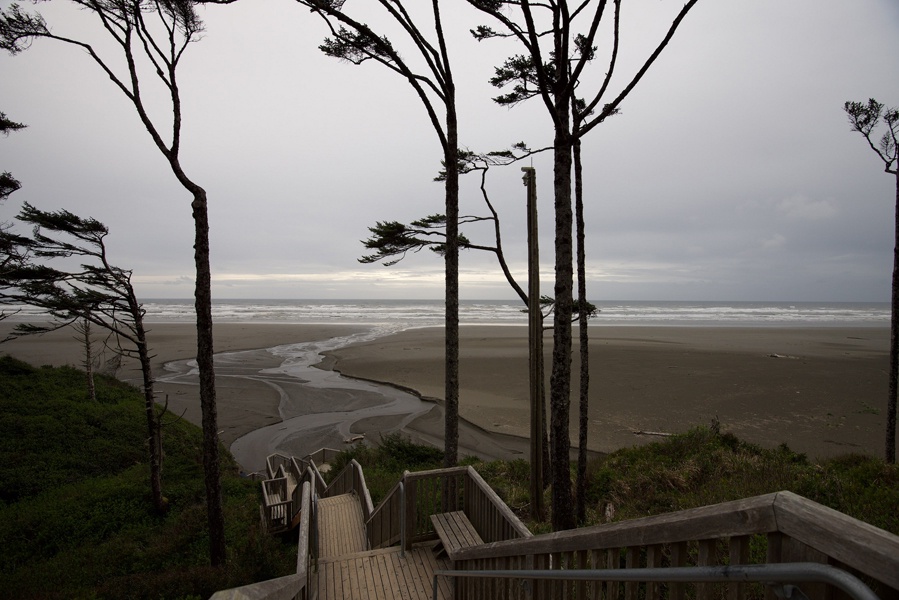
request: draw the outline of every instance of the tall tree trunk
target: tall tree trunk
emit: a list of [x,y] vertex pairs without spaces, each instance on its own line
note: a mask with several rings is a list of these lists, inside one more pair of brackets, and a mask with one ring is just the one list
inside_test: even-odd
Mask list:
[[143,313],[129,280],[128,287],[128,300],[129,310],[133,319],[138,356],[142,371],[145,409],[147,421],[150,462],[150,478],[152,499],[156,513],[163,514],[167,509],[167,503],[163,497],[161,476],[162,462],[161,416],[157,414],[155,404],[154,382],[150,357],[143,320]]
[[446,119],[447,146],[445,151],[446,177],[445,186],[446,204],[445,307],[445,449],[443,462],[445,467],[456,466],[458,459],[458,413],[459,391],[459,276],[458,224],[459,216],[459,160],[457,120],[455,110],[454,98],[451,94],[446,101],[447,112]]
[[560,118],[557,124],[554,143],[555,272],[555,294],[553,359],[550,390],[551,431],[550,436],[552,471],[552,522],[554,530],[572,529],[575,525],[572,498],[569,451],[570,447],[569,424],[571,376],[572,332],[572,312],[573,260],[571,186],[572,149],[567,97],[557,101],[557,110]]
[[528,331],[529,335],[530,435],[530,517],[536,521],[543,521],[545,517],[543,497],[544,483],[544,470],[543,443],[545,435],[544,413],[544,382],[542,352],[543,323],[540,300],[539,247],[539,236],[536,187],[536,175],[534,167],[525,167],[521,169],[526,173],[524,179],[527,191],[528,291]]
[[580,356],[579,417],[578,459],[576,485],[576,518],[579,524],[586,520],[587,457],[589,388],[590,379],[589,360],[589,345],[585,258],[585,233],[581,155],[581,144],[578,138],[573,147],[577,252],[577,264]]
[[76,327],[81,335],[85,356],[83,364],[85,370],[88,395],[91,401],[96,401],[96,390],[94,376],[94,359],[91,335],[91,325],[89,320],[85,318]]
[[885,442],[885,460],[889,463],[896,463],[896,457],[897,378],[899,380],[899,169],[896,173],[896,195],[894,233],[894,256],[891,291],[891,318],[890,357],[886,431]]
[[162,450],[160,417],[156,412],[151,363],[145,333],[141,318],[135,321],[136,336],[139,341],[137,345],[139,359],[143,376],[144,397],[148,431],[148,438],[150,461],[150,478],[152,499],[156,512],[162,514],[167,510],[167,504],[163,497],[161,476],[162,464]]
[[[537,341],[538,345],[538,363],[537,367],[541,376],[541,389],[538,397],[539,407],[542,416],[541,445],[543,472],[543,485],[544,489],[550,485],[552,481],[552,464],[550,456],[549,428],[550,424],[550,419],[548,414],[545,384],[546,379],[545,374],[545,342],[542,326],[541,331]],[[541,316],[541,325],[543,320]]]
[[216,566],[224,564],[226,556],[225,545],[223,507],[220,478],[220,464],[214,365],[212,318],[211,275],[209,249],[209,229],[206,191],[194,185],[192,207],[195,224],[195,258],[196,270],[195,305],[197,320],[197,359],[199,374],[200,399],[202,415],[204,479],[206,489],[211,565]]

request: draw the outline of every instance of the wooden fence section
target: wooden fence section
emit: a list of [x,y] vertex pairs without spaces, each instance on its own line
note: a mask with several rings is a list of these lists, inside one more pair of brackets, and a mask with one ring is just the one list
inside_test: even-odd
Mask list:
[[371,548],[377,548],[399,543],[402,537],[405,549],[410,549],[414,543],[437,539],[430,515],[463,510],[485,543],[530,537],[531,533],[471,466],[416,472],[406,472],[400,482],[393,488],[367,521],[366,526]]
[[[526,569],[558,570],[640,568],[817,562],[841,567],[861,576],[881,598],[895,598],[899,593],[899,537],[785,491],[763,496],[663,515],[545,535],[522,540],[498,542],[458,551],[454,567],[461,570]],[[577,581],[533,581],[463,578],[457,584],[457,598],[620,598],[717,598],[774,597],[773,591],[759,585],[708,583],[677,583]],[[820,583],[802,588],[812,598],[840,597]]]

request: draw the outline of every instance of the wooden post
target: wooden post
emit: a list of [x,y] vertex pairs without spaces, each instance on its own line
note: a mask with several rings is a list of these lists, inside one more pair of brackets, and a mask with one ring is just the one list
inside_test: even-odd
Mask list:
[[529,366],[530,380],[531,420],[530,434],[531,438],[530,451],[531,471],[530,488],[531,504],[530,517],[537,521],[542,521],[546,518],[543,500],[543,450],[542,445],[545,417],[540,400],[543,393],[542,321],[540,294],[538,231],[536,183],[536,170],[532,167],[522,167],[525,174],[523,178],[527,191],[528,265]]

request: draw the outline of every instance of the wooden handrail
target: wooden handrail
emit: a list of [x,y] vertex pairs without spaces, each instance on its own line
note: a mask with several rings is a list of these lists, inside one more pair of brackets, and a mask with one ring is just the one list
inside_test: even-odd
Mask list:
[[[527,527],[521,521],[508,506],[484,480],[472,466],[467,467],[467,475],[470,483],[483,494],[485,499],[508,526],[517,538],[529,538],[533,535]],[[497,541],[497,535],[489,531],[479,531],[482,537],[487,536],[485,539],[491,539],[491,541]],[[468,505],[464,508],[469,509]]]
[[785,491],[777,494],[773,505],[778,531],[813,548],[846,565],[877,578],[899,591],[899,537],[883,530],[793,493]]
[[459,553],[459,559],[485,558],[514,554],[529,554],[618,548],[765,533],[776,530],[777,525],[773,509],[776,493],[746,499],[603,525],[550,533],[527,539],[503,541],[467,549]]
[[331,448],[323,447],[316,451],[306,455],[302,460],[312,460],[320,464],[328,463],[329,456],[333,458],[339,455],[342,451]]
[[[762,562],[770,564],[797,560],[836,563],[868,576],[895,590],[899,589],[899,537],[790,492],[785,491],[736,501],[615,523],[559,532],[523,539],[496,542],[460,550],[455,557],[457,567],[478,570],[484,564],[520,564],[524,561],[547,568],[579,568],[575,565],[589,556],[617,556],[623,552],[630,568],[645,550],[646,567],[656,567],[661,548],[666,546],[672,549],[672,566],[686,566],[686,544],[694,544],[697,549],[694,561],[697,566],[714,566],[720,558],[716,545],[726,540],[731,564],[744,564],[749,560],[748,541],[751,535],[768,535],[768,552]],[[619,561],[616,557],[607,567],[616,569]]]
[[310,571],[310,555],[309,551],[310,539],[311,487],[308,481],[303,483],[301,497],[301,516],[298,545],[297,570],[295,574],[234,588],[219,591],[211,596],[209,600],[292,600],[296,598],[304,599],[308,597],[307,591]]

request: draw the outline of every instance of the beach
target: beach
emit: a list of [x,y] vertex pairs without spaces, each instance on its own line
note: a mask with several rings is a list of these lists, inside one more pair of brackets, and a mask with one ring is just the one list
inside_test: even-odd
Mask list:
[[[889,329],[881,327],[840,328],[836,327],[758,328],[617,326],[591,327],[590,368],[589,450],[606,453],[622,447],[651,442],[717,420],[722,429],[766,448],[785,444],[816,459],[854,451],[882,455],[886,405]],[[428,401],[406,412],[387,414],[378,407],[412,402],[386,399],[363,385],[327,381],[312,387],[278,369],[285,359],[265,350],[277,346],[349,336],[367,329],[361,325],[314,325],[218,323],[215,327],[218,421],[221,439],[250,470],[257,470],[264,454],[274,449],[302,454],[324,445],[339,447],[360,435],[373,442],[381,435],[398,430],[419,441],[440,445],[443,431],[443,330],[431,326],[324,351],[319,370],[335,370],[347,376],[409,389]],[[459,453],[495,458],[526,458],[529,432],[527,330],[519,326],[464,325],[460,332],[460,414],[463,419]],[[189,324],[149,324],[156,390],[171,412],[200,424],[199,395],[186,364],[195,354],[195,328]],[[82,349],[70,330],[14,340],[0,345],[0,352],[37,365],[80,365]],[[578,344],[574,345],[571,416],[572,442],[577,440]],[[290,427],[313,422],[321,413],[356,415],[338,426],[329,421],[292,435]],[[115,376],[136,384],[141,380],[134,362],[126,362]],[[550,381],[551,332],[546,333],[547,389]],[[0,335],[12,327],[0,322]]]

